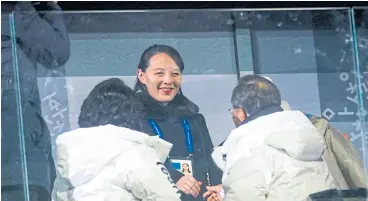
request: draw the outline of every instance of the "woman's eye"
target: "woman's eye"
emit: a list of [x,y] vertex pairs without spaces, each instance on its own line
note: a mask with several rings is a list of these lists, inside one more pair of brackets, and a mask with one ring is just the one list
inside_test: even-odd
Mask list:
[[179,76],[181,75],[178,73],[174,73],[172,74],[174,77]]
[[157,72],[156,75],[164,75],[164,73],[162,72]]

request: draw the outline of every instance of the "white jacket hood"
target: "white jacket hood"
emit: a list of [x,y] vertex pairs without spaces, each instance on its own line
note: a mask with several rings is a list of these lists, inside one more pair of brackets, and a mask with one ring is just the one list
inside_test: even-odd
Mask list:
[[287,154],[293,158],[303,161],[312,161],[321,159],[321,157],[325,148],[325,142],[323,136],[304,114],[298,111],[288,111],[286,112],[280,112],[275,114],[275,118],[284,118],[285,123],[279,122],[279,124],[274,124],[274,130],[264,139],[264,143],[272,147],[286,151]]
[[303,161],[310,161],[319,160],[321,157],[325,148],[325,142],[323,137],[316,128],[302,112],[298,111],[282,111],[263,116],[262,116],[239,127],[233,130],[226,141],[221,148],[221,154],[217,149],[212,155],[217,165],[223,169],[225,168],[221,159],[226,154],[226,166],[229,167],[237,160],[242,157],[251,155],[252,149],[263,145],[267,145],[286,152],[292,158]]
[[164,163],[173,145],[155,136],[152,136],[136,131],[125,128],[112,125],[106,125],[104,126],[85,128],[81,128],[59,135],[56,141],[58,157],[62,156],[62,160],[58,160],[57,168],[59,171],[60,177],[68,179],[72,186],[76,187],[84,184],[90,181],[110,162],[118,155],[127,151],[136,145],[140,144],[144,144],[156,150],[158,156],[162,163]]

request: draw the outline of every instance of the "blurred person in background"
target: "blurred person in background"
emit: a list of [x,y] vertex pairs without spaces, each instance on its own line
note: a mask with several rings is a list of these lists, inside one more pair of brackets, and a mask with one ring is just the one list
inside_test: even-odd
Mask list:
[[[54,69],[66,63],[69,58],[70,52],[69,39],[62,15],[51,12],[37,12],[40,10],[57,11],[61,10],[56,2],[37,2],[26,1],[22,2],[1,2],[2,15],[1,40],[2,47],[1,56],[1,121],[2,125],[1,136],[1,172],[2,188],[1,199],[11,201],[25,200],[24,186],[25,180],[28,179],[29,197],[31,201],[50,201],[52,185],[55,177],[55,169],[51,154],[50,133],[41,113],[41,104],[37,82],[37,68],[42,64],[45,68]],[[25,154],[28,178],[23,178],[22,158]],[[24,133],[25,147],[24,153],[20,151],[20,133]],[[20,87],[20,102],[16,97],[18,83]],[[19,117],[23,122],[23,127],[20,127]],[[13,69],[18,68],[18,75]],[[15,76],[19,76],[17,81]],[[22,113],[22,117],[17,116]]]
[[134,92],[119,79],[113,78],[104,81],[95,86],[83,103],[78,121],[80,128],[60,135],[56,140],[57,148],[57,164],[58,176],[55,182],[53,193],[53,201],[89,201],[93,200],[116,201],[131,201],[136,200],[149,201],[179,201],[181,195],[170,177],[169,173],[163,165],[171,149],[171,144],[155,136],[150,136],[139,131],[142,125],[141,105],[134,97]]
[[[334,173],[333,171],[334,177],[340,178],[338,179],[339,183],[337,185],[339,189],[348,189],[367,188],[367,175],[365,175],[364,167],[362,158],[358,151],[350,140],[350,136],[349,135],[338,130],[331,125],[330,124],[327,119],[309,114],[305,114],[312,123],[320,132],[320,133],[324,138],[326,142],[327,149],[324,153],[324,157],[331,163],[330,166],[337,165],[338,167]],[[291,106],[284,100],[281,105],[284,111],[288,111],[292,110]]]
[[231,100],[233,106],[232,113],[234,122],[238,127],[231,132],[221,148],[220,154],[214,155],[215,161],[221,161],[224,157],[222,182],[225,193],[224,200],[228,201],[253,200],[251,201],[264,200],[272,201],[277,200],[304,200],[313,193],[335,188],[335,183],[326,162],[321,159],[326,145],[323,137],[316,128],[302,112],[296,111],[284,111],[281,107],[281,94],[275,85],[267,79],[256,75],[248,75],[243,77],[241,82],[234,88]]
[[[213,145],[203,115],[199,113],[199,108],[194,103],[184,96],[181,90],[182,76],[184,68],[184,62],[178,51],[171,47],[166,45],[153,45],[144,51],[138,66],[137,75],[137,79],[134,90],[138,99],[143,103],[146,119],[143,125],[143,131],[159,137],[173,144],[166,166],[178,188],[186,195],[186,200],[203,200],[202,195],[205,191],[207,186],[220,184],[222,172],[214,163],[210,155],[213,148]],[[188,174],[184,174],[177,168],[172,168],[171,159],[185,163],[192,164],[192,175]]]

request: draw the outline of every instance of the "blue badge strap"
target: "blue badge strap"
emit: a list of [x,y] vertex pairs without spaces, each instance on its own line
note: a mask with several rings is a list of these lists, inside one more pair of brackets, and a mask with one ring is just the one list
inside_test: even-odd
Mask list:
[[186,120],[182,120],[182,126],[183,126],[186,139],[187,152],[192,154],[193,152],[193,142],[190,126],[188,121]]
[[[186,120],[182,120],[182,125],[184,130],[186,143],[187,148],[187,152],[191,154],[193,153],[193,141],[190,126],[188,121]],[[162,139],[164,139],[164,136],[162,131],[159,126],[158,126],[154,120],[150,119],[148,121],[151,126],[153,129],[155,133],[155,135],[157,135]]]
[[148,121],[151,126],[153,129],[156,135],[157,135],[162,139],[164,139],[164,137],[163,133],[160,128],[156,123],[154,120],[149,119]]

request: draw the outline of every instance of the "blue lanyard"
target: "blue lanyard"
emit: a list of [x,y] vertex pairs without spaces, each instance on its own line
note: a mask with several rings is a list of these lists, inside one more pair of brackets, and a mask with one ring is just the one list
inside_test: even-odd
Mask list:
[[[188,121],[186,120],[182,120],[182,126],[184,130],[186,140],[187,152],[191,154],[193,153],[193,141],[190,126]],[[148,121],[151,126],[153,129],[156,135],[157,135],[162,139],[164,139],[164,136],[162,131],[159,126],[158,126],[154,120],[149,119]]]

